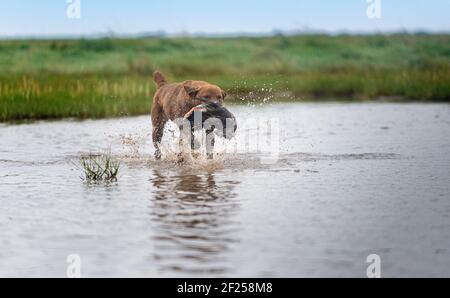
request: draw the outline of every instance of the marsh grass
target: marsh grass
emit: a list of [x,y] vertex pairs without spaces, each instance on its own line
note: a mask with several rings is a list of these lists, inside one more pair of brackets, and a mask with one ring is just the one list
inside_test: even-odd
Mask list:
[[113,158],[110,152],[100,155],[96,155],[90,154],[86,156],[81,157],[79,163],[83,172],[81,179],[87,182],[104,182],[108,183],[117,181],[120,167],[120,162]]
[[258,98],[264,99],[268,94],[289,93],[291,99],[298,98],[318,101],[326,99],[361,100],[384,98],[420,101],[450,101],[450,35],[398,34],[393,35],[351,36],[346,35],[332,36],[322,35],[282,36],[254,38],[162,38],[75,40],[34,40],[0,41],[0,121],[39,119],[56,119],[66,117],[81,118],[100,118],[149,114],[155,88],[151,76],[154,69],[160,69],[168,75],[171,81],[190,79],[206,80],[219,85],[231,95],[229,99],[239,101],[250,93],[258,94]]

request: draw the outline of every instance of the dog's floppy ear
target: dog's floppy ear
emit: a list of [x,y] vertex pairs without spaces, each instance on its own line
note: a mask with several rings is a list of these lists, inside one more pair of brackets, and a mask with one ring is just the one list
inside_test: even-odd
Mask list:
[[191,98],[196,98],[199,91],[199,90],[200,89],[196,88],[186,85],[184,85],[184,88],[186,92],[190,97]]
[[226,92],[222,90],[222,99],[225,99],[227,95],[227,92]]

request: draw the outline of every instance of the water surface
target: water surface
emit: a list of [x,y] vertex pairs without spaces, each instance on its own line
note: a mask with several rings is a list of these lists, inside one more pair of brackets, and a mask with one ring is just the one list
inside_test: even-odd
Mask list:
[[[0,277],[65,277],[68,254],[79,254],[84,277],[322,277],[366,277],[366,256],[375,253],[381,256],[383,276],[450,276],[450,106],[443,104],[279,104],[259,107],[231,106],[240,124],[237,142],[244,133],[257,134],[253,126],[243,124],[247,118],[279,119],[281,131],[278,162],[271,164],[261,164],[262,152],[223,154],[214,161],[200,160],[179,165],[172,160],[153,161],[150,139],[151,127],[149,116],[102,120],[42,122],[20,125],[0,124]],[[82,155],[107,151],[123,162],[118,183],[95,185],[80,181],[81,172],[74,164]]]

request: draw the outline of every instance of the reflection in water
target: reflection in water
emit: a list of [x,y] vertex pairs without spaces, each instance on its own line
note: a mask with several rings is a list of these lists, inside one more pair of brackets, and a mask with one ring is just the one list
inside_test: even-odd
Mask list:
[[155,228],[155,259],[161,270],[165,273],[169,272],[192,274],[219,274],[228,272],[226,257],[231,245],[237,241],[234,231],[239,228],[234,216],[239,209],[239,205],[235,199],[236,195],[233,191],[235,186],[239,182],[231,181],[224,181],[216,182],[215,173],[207,173],[193,174],[189,172],[180,171],[176,172],[172,171],[163,172],[159,170],[154,170],[154,176],[151,183],[156,187],[152,211],[152,218]]

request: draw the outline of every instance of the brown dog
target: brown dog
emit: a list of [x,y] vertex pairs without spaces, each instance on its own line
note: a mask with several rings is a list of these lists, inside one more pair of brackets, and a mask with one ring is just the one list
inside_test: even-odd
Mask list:
[[155,147],[155,158],[160,159],[161,155],[159,146],[164,133],[164,127],[168,120],[173,120],[184,117],[188,113],[193,111],[194,107],[204,103],[201,99],[213,102],[222,105],[225,98],[226,94],[222,89],[215,85],[202,81],[194,81],[190,80],[179,83],[169,84],[164,75],[157,70],[154,74],[154,80],[157,85],[157,90],[153,102],[151,114],[153,129],[153,143]]

